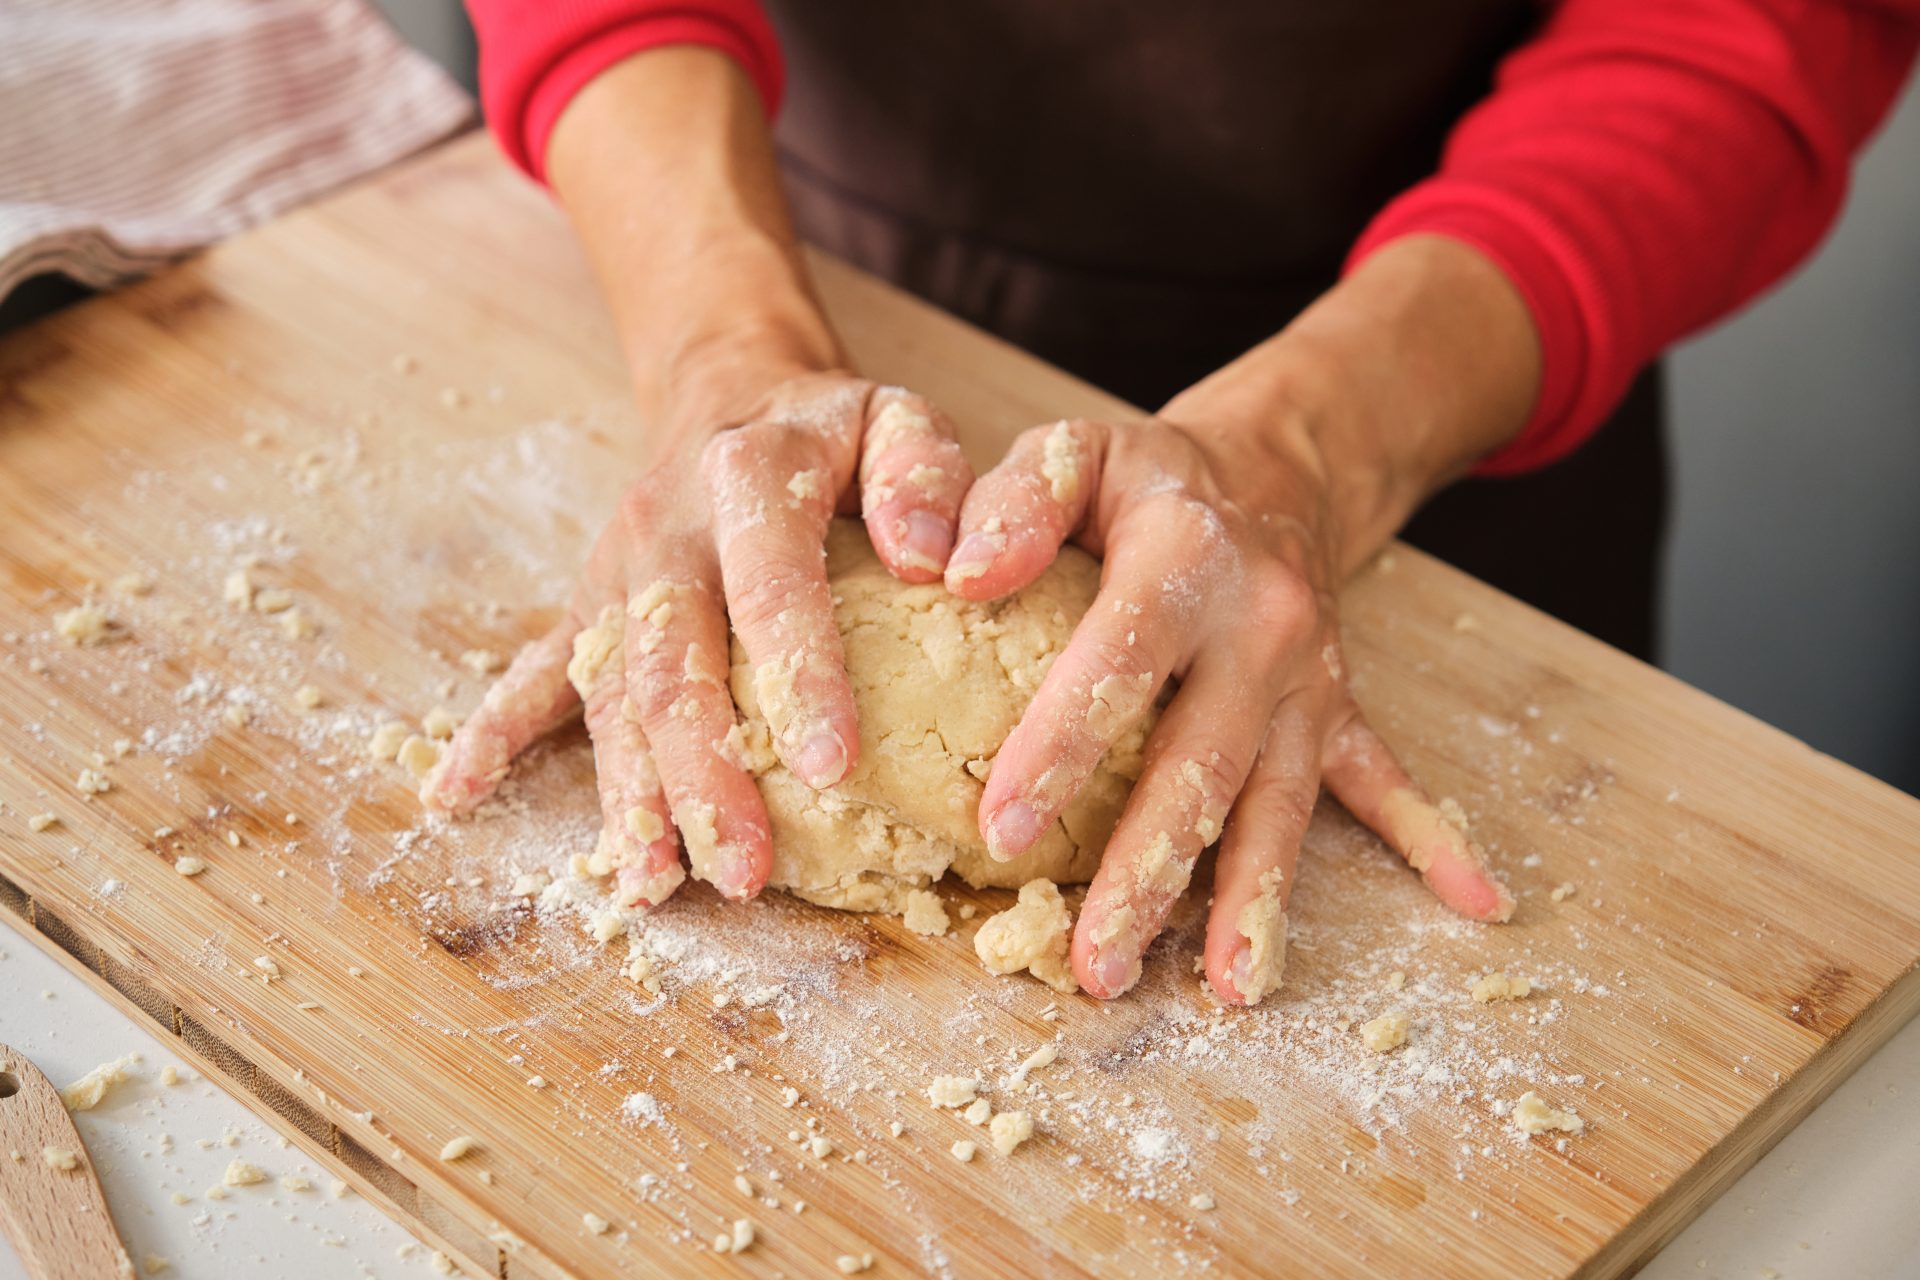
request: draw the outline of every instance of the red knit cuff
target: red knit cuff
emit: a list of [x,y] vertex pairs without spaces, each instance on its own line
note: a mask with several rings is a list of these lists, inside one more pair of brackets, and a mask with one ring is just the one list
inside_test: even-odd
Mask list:
[[552,129],[568,104],[587,83],[619,61],[649,49],[678,44],[711,47],[735,59],[752,81],[770,118],[777,110],[783,91],[784,70],[774,32],[752,0],[584,0],[534,7],[534,17],[523,4],[473,2],[469,4],[480,39],[482,96],[489,123],[507,157],[537,180],[545,182],[545,152]]
[[1350,273],[1368,256],[1393,240],[1412,234],[1442,234],[1468,245],[1490,259],[1519,290],[1529,310],[1541,344],[1543,380],[1529,421],[1512,440],[1477,463],[1472,474],[1487,476],[1515,475],[1541,468],[1571,453],[1597,429],[1605,407],[1604,391],[1594,386],[1596,355],[1576,280],[1570,278],[1567,264],[1578,261],[1542,217],[1504,193],[1445,181],[1419,185],[1387,206],[1366,229],[1349,254],[1343,273]]

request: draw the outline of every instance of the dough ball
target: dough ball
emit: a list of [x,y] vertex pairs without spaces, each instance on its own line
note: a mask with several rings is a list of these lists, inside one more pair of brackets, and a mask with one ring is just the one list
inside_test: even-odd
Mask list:
[[858,521],[835,520],[827,538],[827,567],[860,722],[860,760],[853,772],[830,792],[815,792],[776,761],[759,690],[783,687],[779,672],[756,672],[735,640],[729,683],[744,724],[734,745],[755,777],[770,814],[774,853],[770,883],[811,901],[848,910],[902,913],[910,891],[927,887],[949,869],[974,886],[1016,887],[1038,878],[1071,884],[1089,881],[1141,767],[1142,747],[1156,715],[1151,711],[1123,733],[1075,800],[1024,857],[1004,864],[990,858],[976,827],[977,808],[992,760],[1097,594],[1099,563],[1078,549],[1068,547],[1037,581],[1013,597],[984,604],[953,597],[941,584],[911,585],[896,580],[879,561]]

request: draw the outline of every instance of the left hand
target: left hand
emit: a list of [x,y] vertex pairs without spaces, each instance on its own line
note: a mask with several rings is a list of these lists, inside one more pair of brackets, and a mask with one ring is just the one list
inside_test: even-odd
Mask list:
[[1439,812],[1365,721],[1348,690],[1335,603],[1343,564],[1352,562],[1331,509],[1325,468],[1306,423],[1288,418],[1255,432],[1190,421],[1178,399],[1158,418],[1128,423],[1073,421],[1030,429],[967,496],[945,583],[966,599],[994,599],[1034,580],[1069,538],[1104,561],[1099,595],[995,760],[979,811],[980,828],[995,858],[1017,859],[1063,810],[1113,741],[1151,705],[1171,676],[1180,683],[1147,744],[1146,764],[1087,895],[1071,950],[1077,981],[1098,997],[1118,996],[1139,980],[1143,951],[1160,932],[1202,849],[1221,840],[1204,954],[1207,978],[1223,1001],[1250,1005],[1278,986],[1285,953],[1286,913],[1299,848],[1321,781],[1351,812],[1397,850],[1447,906],[1477,920],[1505,920],[1513,900],[1460,830]]

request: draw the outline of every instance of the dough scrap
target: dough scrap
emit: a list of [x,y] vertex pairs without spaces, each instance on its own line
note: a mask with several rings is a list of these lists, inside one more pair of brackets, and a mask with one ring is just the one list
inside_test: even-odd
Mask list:
[[1516,1000],[1526,998],[1533,989],[1530,979],[1524,976],[1511,976],[1503,972],[1494,972],[1482,977],[1472,984],[1469,995],[1475,1002],[1486,1003],[1498,1000]]
[[945,934],[950,926],[950,920],[938,895],[929,890],[912,890],[907,893],[904,914],[904,922],[909,931],[926,936],[940,936]]
[[1359,1029],[1366,1049],[1376,1053],[1385,1053],[1404,1044],[1410,1023],[1410,1016],[1406,1011],[1396,1009],[1364,1023]]
[[[769,812],[774,853],[769,883],[815,903],[848,910],[904,914],[911,891],[927,889],[949,869],[975,887],[1016,887],[1032,879],[1081,884],[1090,878],[1142,765],[1142,749],[1157,712],[1150,705],[1114,744],[1072,803],[1020,860],[1004,864],[991,858],[975,824],[988,766],[1097,593],[1100,567],[1090,556],[1068,547],[1034,584],[1006,599],[982,603],[957,599],[940,584],[902,584],[881,564],[859,522],[839,518],[827,532],[827,569],[860,723],[860,759],[847,778],[830,790],[816,793],[776,759],[768,716],[783,722],[784,701],[793,671],[756,671],[736,639],[732,647],[730,685],[743,719],[736,748],[754,775]],[[597,669],[600,644],[589,641],[585,655],[576,641],[576,667]]]
[[1079,990],[1068,959],[1073,920],[1057,887],[1047,879],[1035,879],[1022,886],[1015,906],[986,920],[975,934],[975,950],[988,972],[1004,976],[1025,969],[1060,992],[1070,993]]
[[1034,1132],[1034,1124],[1030,1114],[1024,1111],[1011,1111],[993,1116],[990,1125],[992,1143],[997,1153],[1003,1157],[1011,1155],[1018,1146],[1031,1138]]
[[1530,1136],[1553,1130],[1576,1134],[1584,1130],[1584,1121],[1576,1114],[1554,1108],[1532,1090],[1527,1090],[1514,1105],[1509,1117],[1520,1131]]
[[141,1054],[132,1053],[118,1059],[96,1066],[75,1082],[59,1090],[62,1101],[69,1111],[90,1110],[99,1105],[111,1087],[129,1080],[131,1073],[130,1069],[141,1061]]
[[118,638],[122,633],[120,626],[99,607],[91,603],[84,603],[54,615],[54,631],[69,644],[78,647],[96,646]]

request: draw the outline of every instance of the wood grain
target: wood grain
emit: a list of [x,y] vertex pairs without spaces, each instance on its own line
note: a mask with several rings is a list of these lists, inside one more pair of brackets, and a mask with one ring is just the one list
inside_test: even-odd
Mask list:
[[[93,1280],[113,1276],[131,1278],[135,1273],[118,1235],[97,1174],[57,1089],[32,1062],[6,1044],[0,1046],[0,1223],[31,1280]],[[55,1168],[48,1153],[64,1153],[78,1162],[71,1168]]]
[[[1920,1005],[1920,804],[1405,547],[1360,577],[1342,603],[1361,702],[1434,792],[1458,799],[1520,896],[1514,924],[1493,930],[1453,922],[1373,840],[1325,803],[1304,850],[1287,990],[1254,1014],[1215,1012],[1190,966],[1201,923],[1192,904],[1153,953],[1140,991],[1108,1005],[980,974],[968,940],[981,915],[942,940],[776,898],[740,912],[693,885],[643,928],[675,955],[657,1002],[622,975],[625,945],[593,946],[580,919],[509,898],[513,875],[590,848],[596,817],[585,739],[563,731],[515,774],[513,803],[477,823],[424,823],[399,770],[365,761],[359,744],[380,720],[477,702],[483,684],[457,662],[467,649],[509,651],[551,622],[582,549],[632,469],[637,436],[616,351],[562,219],[472,138],[0,344],[0,901],[18,927],[160,1027],[304,1147],[482,1276],[832,1274],[837,1257],[873,1253],[876,1274],[1025,1275],[1620,1275],[1646,1259]],[[1127,407],[838,263],[814,260],[819,286],[861,367],[941,401],[984,463],[1023,425]],[[1012,1157],[956,1162],[947,1147],[979,1132],[924,1101],[928,1077],[977,1071],[1040,1120],[1040,1136]],[[287,591],[321,627],[308,641],[221,602],[224,577],[251,554],[260,585]],[[1518,1138],[1500,1112],[1530,1086],[1589,1122],[1563,1144]],[[48,627],[90,587],[128,634],[96,649],[63,647]],[[1359,1048],[1356,1023],[1396,1004],[1416,1015],[1408,1049],[1376,1061]],[[1547,990],[1522,1004],[1473,1005],[1466,984],[1496,967],[1537,977]],[[1007,1066],[1058,1034],[1061,1059],[1023,1096],[1004,1087]],[[757,1223],[758,1244],[722,1259],[711,1242],[741,1216]],[[790,1138],[812,1119],[836,1148],[821,1160]],[[107,585],[131,571],[153,576],[151,595],[116,597]],[[950,904],[995,909],[1006,897],[946,889]],[[73,783],[91,766],[113,785],[89,799]],[[326,693],[317,712],[289,702],[306,682]],[[457,1162],[437,1156],[459,1134],[480,1145]]]

